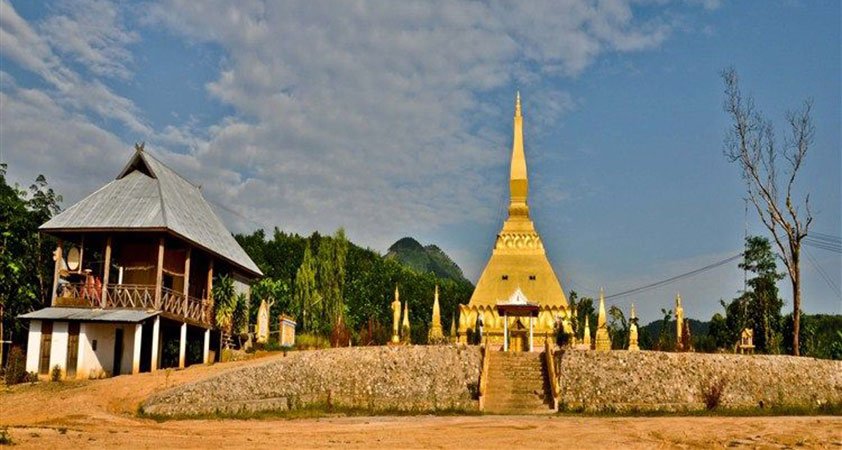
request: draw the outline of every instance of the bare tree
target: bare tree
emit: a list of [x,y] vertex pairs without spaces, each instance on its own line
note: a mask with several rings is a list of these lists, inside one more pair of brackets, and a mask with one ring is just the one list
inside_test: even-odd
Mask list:
[[[793,187],[796,177],[814,137],[815,129],[811,118],[812,100],[806,100],[800,109],[786,112],[786,118],[792,133],[785,136],[783,148],[777,145],[773,125],[756,108],[752,97],[743,97],[739,87],[737,73],[732,67],[722,72],[726,96],[723,107],[733,121],[725,141],[725,154],[731,161],[739,164],[747,184],[748,195],[765,227],[771,232],[787,270],[792,287],[793,307],[793,354],[799,356],[799,341],[801,294],[800,253],[802,242],[813,219],[807,194],[803,202],[804,207],[801,211],[793,199]],[[780,161],[781,156],[786,162]]]

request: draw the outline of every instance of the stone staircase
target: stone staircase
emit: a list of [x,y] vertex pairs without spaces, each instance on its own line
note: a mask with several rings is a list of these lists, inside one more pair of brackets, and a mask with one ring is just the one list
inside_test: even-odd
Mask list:
[[486,355],[489,359],[488,377],[484,402],[484,412],[495,414],[545,414],[554,412],[550,405],[547,381],[546,368],[542,358],[542,353],[489,351]]

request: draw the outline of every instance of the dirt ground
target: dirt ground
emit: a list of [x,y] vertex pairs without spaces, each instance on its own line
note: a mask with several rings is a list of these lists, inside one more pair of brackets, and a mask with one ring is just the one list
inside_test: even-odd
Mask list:
[[842,417],[688,417],[612,418],[557,416],[474,416],[338,417],[312,419],[214,420],[181,420],[158,423],[135,415],[140,402],[153,392],[210,375],[246,363],[238,362],[207,366],[198,366],[179,371],[167,371],[95,381],[52,383],[14,387],[0,392],[0,427],[4,427],[17,448],[270,448],[462,448],[695,448],[738,447],[761,448],[842,448]]

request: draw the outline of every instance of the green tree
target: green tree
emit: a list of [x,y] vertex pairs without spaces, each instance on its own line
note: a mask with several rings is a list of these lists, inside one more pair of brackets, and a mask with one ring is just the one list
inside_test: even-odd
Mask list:
[[55,239],[38,234],[38,227],[60,211],[59,204],[63,199],[49,188],[46,179],[43,175],[39,175],[27,192],[16,185],[11,187],[6,180],[6,164],[0,164],[0,302],[4,307],[3,325],[4,335],[1,339],[25,344],[25,329],[16,316],[50,305],[54,266],[53,253],[56,246]]
[[240,335],[248,333],[250,303],[248,297],[243,293],[239,293],[234,296],[234,309],[231,318],[231,325],[233,333]]
[[738,266],[754,275],[747,282],[747,290],[727,304],[720,300],[725,310],[725,327],[716,329],[717,343],[724,348],[734,349],[743,329],[750,328],[754,330],[754,339],[755,351],[763,353],[781,353],[782,341],[783,319],[781,313],[783,302],[779,297],[776,283],[784,276],[778,272],[770,241],[763,237],[751,236],[746,239],[746,248],[743,261]]
[[658,338],[655,344],[655,350],[666,351],[670,351],[675,348],[676,340],[675,335],[672,331],[672,317],[673,311],[670,309],[666,309],[662,308],[661,310],[663,317]]
[[597,316],[593,298],[587,297],[579,297],[576,291],[571,290],[568,297],[571,308],[573,319],[571,323],[574,333],[579,341],[584,338],[585,321],[585,317],[589,317],[589,323],[592,329],[591,336],[595,336],[593,329],[597,324]]
[[317,289],[322,298],[318,309],[319,321],[319,327],[326,334],[345,314],[343,291],[345,282],[346,260],[348,249],[348,243],[343,229],[340,228],[332,238],[325,238],[320,241],[318,252]]
[[781,310],[783,303],[778,294],[777,282],[785,276],[777,271],[776,258],[772,250],[770,241],[765,237],[751,236],[746,239],[746,249],[743,262],[738,266],[754,274],[747,284],[750,289],[747,293],[747,306],[748,322],[754,330],[754,344],[757,351],[768,353],[780,353],[782,319]]
[[270,320],[270,327],[275,327],[277,324],[277,317],[281,314],[292,314],[292,292],[288,283],[282,280],[264,277],[252,284],[249,314],[249,323],[256,323],[260,304],[264,299],[270,306],[269,310]]
[[315,330],[314,324],[318,317],[314,317],[314,306],[319,304],[321,300],[318,292],[316,288],[316,272],[315,261],[311,251],[309,241],[306,242],[302,261],[295,278],[294,305],[295,314],[301,321],[302,331],[311,332]]
[[622,310],[614,304],[608,309],[608,315],[610,318],[608,325],[609,336],[610,336],[613,349],[627,349],[629,342],[629,336],[630,326],[629,321],[627,321]]

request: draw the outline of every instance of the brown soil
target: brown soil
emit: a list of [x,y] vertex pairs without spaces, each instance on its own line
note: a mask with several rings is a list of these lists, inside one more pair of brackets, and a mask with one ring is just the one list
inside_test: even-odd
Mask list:
[[153,392],[210,375],[248,362],[237,362],[207,366],[198,366],[179,371],[167,371],[95,381],[48,383],[8,388],[0,395],[0,427],[4,427],[18,448],[117,448],[208,448],[252,447],[331,448],[519,448],[700,448],[723,447],[779,448],[787,447],[818,448],[842,448],[842,417],[692,417],[612,418],[557,416],[483,416],[337,417],[313,419],[215,420],[179,420],[160,423],[135,416],[140,402]]

